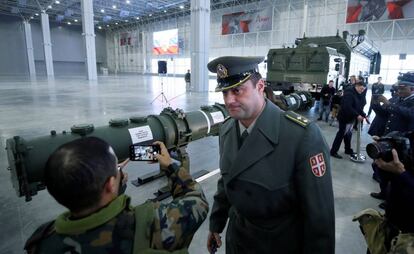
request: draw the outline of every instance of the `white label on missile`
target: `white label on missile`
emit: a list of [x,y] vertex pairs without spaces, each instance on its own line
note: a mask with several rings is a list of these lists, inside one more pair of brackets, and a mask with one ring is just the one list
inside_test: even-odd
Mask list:
[[307,100],[306,96],[302,94],[300,95],[303,101],[306,102]]
[[128,129],[131,137],[132,143],[133,144],[134,144],[146,141],[151,140],[153,139],[153,135],[149,125],[145,125],[147,126],[144,126]]
[[290,100],[292,104],[296,104],[296,100],[292,97],[290,97]]
[[215,124],[220,123],[224,121],[224,116],[221,111],[216,111],[218,112],[214,112],[210,113],[210,114],[213,119],[213,124]]

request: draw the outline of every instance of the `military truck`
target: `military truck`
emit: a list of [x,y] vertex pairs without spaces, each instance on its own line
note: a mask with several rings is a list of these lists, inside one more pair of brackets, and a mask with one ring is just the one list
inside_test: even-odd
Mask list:
[[360,30],[358,34],[350,34],[345,30],[341,38],[337,32],[336,36],[318,37],[305,37],[296,39],[295,46],[290,48],[270,49],[267,56],[267,72],[266,83],[275,91],[283,91],[284,94],[289,94],[295,91],[307,91],[311,93],[313,97],[318,97],[321,87],[331,79],[335,82],[336,88],[340,88],[348,79],[350,75],[362,76],[366,79],[369,74],[379,74],[381,58],[381,54],[373,42],[366,37],[364,30]]

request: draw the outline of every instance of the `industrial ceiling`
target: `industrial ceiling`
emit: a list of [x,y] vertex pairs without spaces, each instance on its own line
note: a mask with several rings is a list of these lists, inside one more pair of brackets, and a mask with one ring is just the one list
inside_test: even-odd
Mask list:
[[[95,26],[99,29],[114,29],[132,24],[153,22],[165,18],[173,16],[184,16],[190,14],[190,0],[175,0],[171,1],[163,0],[154,0],[150,1],[140,0],[93,0],[94,16],[94,20]],[[26,20],[40,20],[41,11],[45,11],[49,16],[50,21],[70,25],[76,25],[81,24],[81,5],[80,0],[0,0],[0,15],[5,15],[18,16]],[[261,0],[211,0],[211,10],[225,8],[254,2],[256,3]]]

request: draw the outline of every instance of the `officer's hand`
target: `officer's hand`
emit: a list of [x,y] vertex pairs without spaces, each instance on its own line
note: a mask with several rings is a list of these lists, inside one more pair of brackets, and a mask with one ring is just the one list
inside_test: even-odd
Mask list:
[[373,162],[381,169],[395,174],[400,174],[404,172],[405,172],[405,168],[402,162],[399,160],[397,151],[394,149],[392,149],[393,161],[389,162],[385,162],[385,161],[381,159],[377,159]]
[[218,233],[215,233],[209,232],[207,243],[207,246],[209,253],[215,253],[217,250],[217,248],[220,248],[222,244],[221,237]]
[[366,118],[360,115],[358,115],[357,118],[358,121],[360,122],[364,120]]
[[160,147],[160,154],[155,154],[155,156],[160,164],[161,168],[167,168],[173,162],[166,147],[163,142],[157,141],[152,144],[157,145],[161,146]]
[[377,141],[381,138],[380,137],[375,135],[373,137],[372,135],[372,139],[375,141]]

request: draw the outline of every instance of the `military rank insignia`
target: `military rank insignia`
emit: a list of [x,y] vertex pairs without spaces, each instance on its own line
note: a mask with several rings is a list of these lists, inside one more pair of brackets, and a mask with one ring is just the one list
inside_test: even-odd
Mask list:
[[326,164],[323,155],[323,153],[320,153],[316,155],[311,157],[310,159],[310,163],[311,169],[313,174],[318,177],[322,177],[325,174],[326,170]]
[[218,64],[216,69],[218,77],[222,79],[225,78],[229,77],[228,76],[228,72],[227,68],[223,65],[222,64]]
[[286,111],[285,113],[285,117],[290,120],[299,125],[303,127],[307,127],[309,125],[310,121],[308,119],[297,113],[292,111]]

